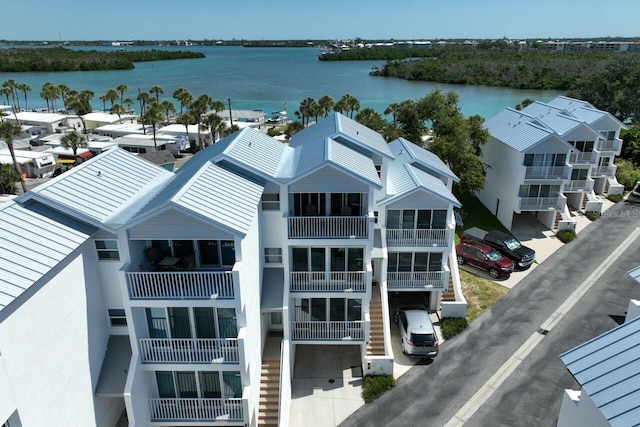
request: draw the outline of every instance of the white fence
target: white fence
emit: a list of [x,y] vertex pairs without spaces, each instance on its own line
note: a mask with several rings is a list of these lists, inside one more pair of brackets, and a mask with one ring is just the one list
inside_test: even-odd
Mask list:
[[177,399],[166,398],[164,399],[149,399],[151,418],[152,421],[243,421],[243,399],[200,398],[183,398]]
[[291,321],[291,340],[356,340],[360,341],[364,340],[364,321]]
[[338,216],[340,217],[288,217],[288,232],[289,238],[368,238],[369,228],[369,217],[364,216],[352,217]]
[[417,289],[429,289],[442,290],[446,289],[449,279],[449,271],[430,271],[428,272],[387,272],[387,287],[390,289],[408,288]]
[[387,229],[386,235],[387,241],[387,246],[432,246],[445,247],[449,245],[453,231],[452,229]]
[[292,292],[339,292],[344,291],[365,292],[366,288],[366,272],[363,271],[359,272],[292,272],[290,278],[290,287]]
[[234,284],[232,272],[213,272],[186,271],[182,272],[126,272],[130,299],[210,299],[214,298],[223,299],[234,299]]
[[208,364],[215,363],[239,363],[239,340],[234,338],[222,339],[164,339],[151,338],[147,339],[139,339],[139,349],[143,363],[204,363]]
[[563,209],[566,203],[566,198],[562,197],[521,197],[519,200],[519,210],[546,210],[550,209],[561,210]]
[[568,178],[569,174],[569,168],[565,166],[526,166],[525,177],[527,179],[564,179]]

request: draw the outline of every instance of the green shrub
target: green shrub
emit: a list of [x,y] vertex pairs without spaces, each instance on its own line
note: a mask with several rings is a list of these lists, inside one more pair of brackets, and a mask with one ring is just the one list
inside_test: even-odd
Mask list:
[[617,160],[615,163],[617,167],[616,174],[616,178],[618,182],[624,186],[627,191],[633,188],[637,181],[640,181],[640,169],[636,169],[632,162],[625,160]]
[[567,243],[571,241],[576,237],[576,233],[574,231],[568,230],[561,230],[556,233],[556,235],[561,242],[566,243]]
[[374,401],[387,391],[395,386],[395,380],[393,376],[389,375],[366,375],[363,380],[363,396],[365,403],[370,403]]
[[607,196],[607,199],[615,203],[616,203],[622,200],[623,199],[623,195],[621,194],[611,194]]
[[585,211],[585,215],[589,220],[593,221],[597,219],[600,215],[600,213],[596,211],[587,211],[586,213]]
[[280,130],[274,127],[272,127],[267,129],[267,135],[273,137],[278,136],[283,134],[284,133]]
[[443,337],[445,340],[449,339],[462,332],[468,325],[467,318],[443,318],[441,321],[441,329]]

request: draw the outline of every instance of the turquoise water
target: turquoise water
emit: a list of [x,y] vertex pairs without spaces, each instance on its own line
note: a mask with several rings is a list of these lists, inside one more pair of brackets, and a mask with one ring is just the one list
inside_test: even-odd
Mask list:
[[[33,91],[27,93],[29,109],[46,107],[46,102],[39,96],[43,83],[65,84],[75,90],[92,90],[95,94],[92,104],[95,109],[102,109],[102,102],[98,97],[123,82],[129,89],[125,95],[135,99],[138,89],[148,91],[151,86],[158,85],[165,89],[161,99],[173,100],[172,95],[175,89],[185,86],[196,97],[204,93],[226,104],[230,98],[233,109],[252,109],[270,112],[282,110],[285,103],[291,118],[303,98],[310,97],[317,99],[327,94],[337,99],[348,93],[359,99],[362,108],[369,107],[382,113],[391,103],[420,98],[436,89],[458,92],[460,99],[460,106],[464,114],[479,114],[487,118],[506,107],[512,107],[526,98],[547,101],[562,93],[555,91],[533,91],[477,86],[451,85],[368,76],[373,66],[382,66],[385,61],[346,61],[322,62],[317,60],[318,48],[255,48],[206,46],[187,49],[203,52],[207,58],[146,63],[137,63],[134,70],[87,72],[24,73],[0,73],[0,83],[9,77],[30,85]],[[21,105],[24,109],[24,101],[21,94]]]

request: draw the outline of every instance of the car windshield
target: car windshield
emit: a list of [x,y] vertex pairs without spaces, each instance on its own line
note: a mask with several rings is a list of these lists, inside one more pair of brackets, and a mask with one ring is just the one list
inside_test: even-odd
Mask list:
[[506,239],[505,242],[506,245],[509,250],[515,250],[521,247],[521,246],[520,242],[516,239],[514,238],[510,238],[512,239]]
[[434,335],[432,334],[420,334],[412,333],[411,335],[411,339],[412,343],[416,346],[427,345],[434,345],[435,341],[436,341]]
[[489,260],[494,261],[498,261],[502,259],[502,255],[498,252],[495,250],[491,250],[486,254]]

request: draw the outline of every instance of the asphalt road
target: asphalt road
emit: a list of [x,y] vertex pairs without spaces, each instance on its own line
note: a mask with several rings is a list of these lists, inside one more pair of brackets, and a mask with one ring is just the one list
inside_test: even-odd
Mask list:
[[[416,366],[399,378],[396,386],[374,403],[363,407],[347,419],[341,426],[444,426],[498,369],[640,224],[640,205],[621,202],[614,206],[580,233],[574,241],[564,246],[534,270],[497,303],[472,322],[464,333],[445,342],[433,363]],[[623,319],[630,299],[640,299],[640,285],[625,273],[640,264],[640,237],[612,263],[601,277],[516,369],[467,422],[465,426],[556,426],[564,388],[580,388],[557,356],[563,352],[617,326]]]

